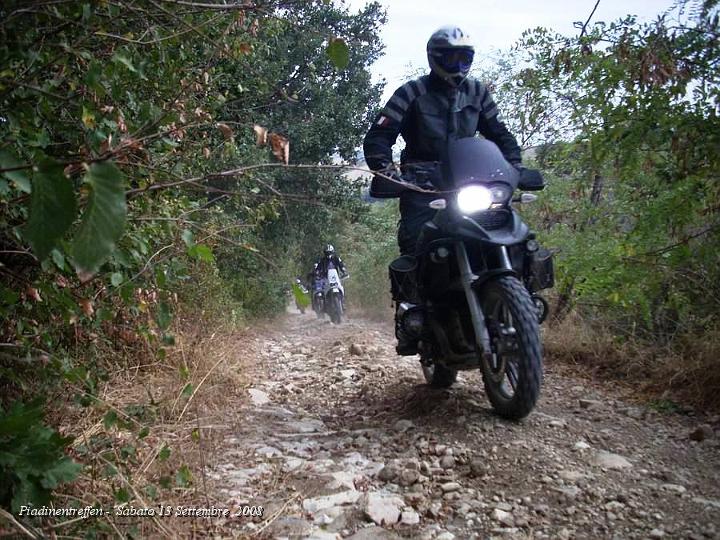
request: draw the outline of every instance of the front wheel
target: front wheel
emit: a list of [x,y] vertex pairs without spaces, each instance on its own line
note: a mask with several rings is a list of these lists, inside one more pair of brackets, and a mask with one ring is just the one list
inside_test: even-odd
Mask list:
[[333,294],[331,300],[331,311],[330,315],[331,321],[335,324],[340,324],[342,320],[343,311],[342,304],[342,300],[339,294]]
[[522,419],[530,413],[538,400],[542,379],[543,363],[538,324],[538,311],[527,290],[518,279],[510,276],[503,276],[485,283],[479,292],[479,299],[489,332],[493,353],[485,356],[482,362],[482,368],[485,390],[492,405],[499,415],[511,419]]

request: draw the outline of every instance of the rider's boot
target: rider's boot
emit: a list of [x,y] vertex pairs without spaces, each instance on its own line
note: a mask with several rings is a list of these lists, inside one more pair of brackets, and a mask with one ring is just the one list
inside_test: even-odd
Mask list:
[[402,324],[396,311],[395,322],[395,332],[398,343],[396,347],[396,353],[401,356],[410,356],[418,354],[418,343],[416,339],[408,335],[402,327]]

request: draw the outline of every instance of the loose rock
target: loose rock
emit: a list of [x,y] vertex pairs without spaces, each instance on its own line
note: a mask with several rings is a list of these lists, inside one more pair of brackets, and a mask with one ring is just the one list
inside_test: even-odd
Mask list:
[[413,422],[409,420],[405,419],[402,419],[397,421],[394,425],[394,430],[403,432],[413,428],[414,426]]
[[714,431],[712,427],[708,425],[699,426],[689,433],[689,438],[694,441],[700,442],[710,438],[714,437]]
[[495,508],[492,513],[492,518],[496,521],[507,527],[515,527],[515,522],[513,516],[510,512],[508,512]]
[[596,466],[608,469],[624,469],[631,468],[632,464],[623,456],[609,452],[603,451],[598,451],[592,459],[591,463]]
[[375,492],[364,494],[361,503],[361,507],[366,516],[379,525],[391,525],[397,523],[401,515],[401,508],[405,506],[404,501],[396,496]]
[[441,490],[445,493],[453,492],[458,490],[461,489],[461,485],[459,483],[455,482],[448,482],[441,485]]

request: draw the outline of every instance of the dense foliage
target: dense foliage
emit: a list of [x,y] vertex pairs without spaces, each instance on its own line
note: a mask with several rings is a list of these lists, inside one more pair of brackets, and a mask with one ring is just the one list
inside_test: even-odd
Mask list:
[[[325,232],[358,212],[357,189],[330,166],[334,155],[351,159],[380,93],[366,69],[382,50],[376,34],[384,14],[372,3],[356,14],[324,1],[235,3],[231,4],[141,0],[102,2],[37,2],[10,0],[0,6],[0,345],[0,409],[7,417],[0,429],[0,504],[17,506],[18,496],[38,505],[47,500],[49,491],[78,472],[60,452],[67,441],[43,426],[35,395],[54,396],[58,407],[68,387],[77,403],[105,413],[105,427],[129,430],[137,442],[147,435],[145,422],[133,412],[109,410],[98,396],[104,380],[139,356],[160,361],[174,349],[173,314],[183,310],[209,321],[208,311],[228,320],[278,313],[285,305],[284,289],[297,268],[319,249]],[[120,469],[132,448],[102,458]],[[85,458],[92,459],[97,451],[92,443],[80,447]],[[122,503],[129,495],[119,484],[115,496]],[[179,470],[178,486],[188,483]],[[194,392],[189,382],[182,396]]]

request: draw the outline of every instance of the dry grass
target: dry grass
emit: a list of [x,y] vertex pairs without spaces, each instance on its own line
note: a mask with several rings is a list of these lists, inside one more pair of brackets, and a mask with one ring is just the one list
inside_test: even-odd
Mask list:
[[[112,511],[119,505],[118,494],[129,497],[128,506],[157,509],[160,504],[173,506],[226,507],[226,502],[215,499],[217,491],[207,473],[208,467],[222,457],[215,454],[223,447],[221,443],[242,419],[232,414],[233,405],[245,399],[247,383],[242,370],[246,361],[254,355],[248,342],[249,332],[217,327],[206,321],[178,318],[175,330],[176,343],[163,360],[139,359],[143,367],[116,372],[104,385],[93,407],[82,408],[65,403],[62,407],[62,432],[76,437],[72,447],[75,458],[87,466],[80,480],[55,495],[55,505],[63,508],[74,500],[83,505],[96,505]],[[133,528],[140,537],[166,538],[228,536],[228,520],[175,518],[132,518],[110,516],[77,522],[54,522],[48,524],[48,532],[73,536],[94,527],[101,536],[126,536]],[[122,422],[108,428],[103,421],[109,410]],[[189,471],[188,484],[177,478],[183,466]],[[139,436],[143,429],[149,430],[145,437]],[[171,451],[166,456],[165,446]],[[117,474],[108,474],[113,468]]]
[[720,334],[720,329],[700,336],[679,336],[668,346],[658,346],[641,339],[630,336],[622,338],[615,335],[599,322],[591,324],[576,313],[572,313],[559,324],[547,326],[544,337],[548,357],[574,366],[581,375],[589,375],[626,383],[647,401],[669,400],[706,411],[720,411]]

